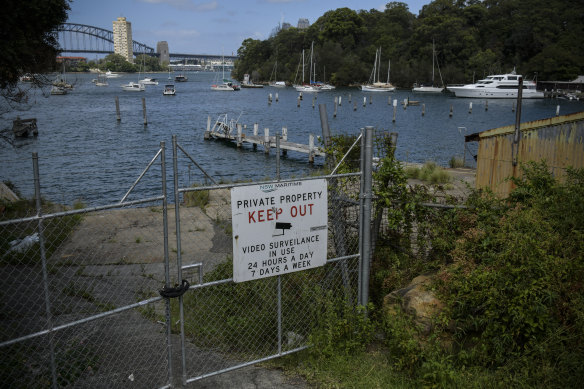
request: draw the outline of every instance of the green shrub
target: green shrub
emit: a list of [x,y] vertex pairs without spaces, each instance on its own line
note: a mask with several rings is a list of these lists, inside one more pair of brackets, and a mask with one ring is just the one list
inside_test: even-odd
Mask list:
[[453,156],[449,161],[449,167],[452,168],[460,168],[464,167],[464,163],[463,159],[458,158]]
[[410,166],[405,169],[406,176],[409,178],[417,179],[434,184],[440,184],[447,183],[451,181],[451,177],[449,173],[440,167],[434,162],[426,162],[422,167],[418,167]]
[[[584,170],[569,170],[565,184],[560,184],[552,177],[544,163],[538,164],[532,163],[522,166],[523,178],[514,180],[518,188],[509,196],[507,207],[494,200],[490,209],[479,208],[453,251],[454,264],[441,272],[441,291],[450,308],[450,316],[457,324],[454,336],[466,350],[465,363],[487,366],[505,367],[514,373],[518,369],[536,374],[553,366],[559,371],[571,372],[569,382],[575,383],[584,378],[584,371],[580,367],[584,361],[584,343],[579,335],[584,327],[584,319],[582,295],[584,291],[584,194]],[[555,375],[556,380],[567,380]]]
[[[188,207],[199,207],[203,209],[208,205],[210,198],[210,190],[197,190],[199,191],[186,192],[184,195],[184,205]],[[196,185],[192,186],[196,188]]]

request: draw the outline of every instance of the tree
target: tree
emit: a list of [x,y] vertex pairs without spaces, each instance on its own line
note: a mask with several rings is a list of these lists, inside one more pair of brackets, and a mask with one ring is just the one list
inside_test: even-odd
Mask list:
[[0,86],[2,98],[10,105],[26,101],[27,94],[18,87],[19,78],[26,73],[34,76],[34,82],[40,87],[47,83],[46,77],[36,75],[54,69],[56,56],[59,51],[58,43],[56,37],[52,32],[61,24],[67,20],[67,13],[70,0],[4,0],[2,6],[3,10],[0,14],[0,53]]
[[[107,55],[104,59],[104,65],[102,65],[102,70],[108,70],[116,72],[127,72],[132,73],[137,71],[138,67],[128,62],[122,55],[116,53]],[[140,58],[140,64],[141,62],[141,56]]]

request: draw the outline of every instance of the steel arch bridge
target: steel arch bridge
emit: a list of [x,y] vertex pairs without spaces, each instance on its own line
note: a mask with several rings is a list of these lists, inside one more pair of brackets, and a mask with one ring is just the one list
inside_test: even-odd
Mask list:
[[[63,52],[74,53],[89,53],[110,54],[114,52],[113,41],[113,32],[108,30],[97,27],[87,25],[71,23],[64,23],[55,30],[60,47]],[[133,52],[136,54],[156,55],[155,49],[137,41],[133,40]]]

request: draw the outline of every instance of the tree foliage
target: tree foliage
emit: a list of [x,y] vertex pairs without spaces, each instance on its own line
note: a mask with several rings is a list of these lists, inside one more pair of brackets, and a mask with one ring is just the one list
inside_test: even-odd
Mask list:
[[26,96],[16,87],[20,76],[28,73],[33,74],[45,72],[54,68],[56,56],[58,52],[58,42],[52,32],[59,25],[66,21],[69,8],[69,0],[5,0],[2,5],[2,12],[0,12],[0,65],[0,88],[4,97],[9,100],[18,101]]
[[366,81],[371,71],[377,48],[382,48],[382,74],[387,71],[388,61],[391,60],[391,81],[399,86],[408,87],[415,82],[429,82],[432,71],[432,44],[434,40],[441,72],[445,83],[461,83],[496,72],[508,72],[514,68],[527,78],[571,80],[584,72],[584,3],[579,0],[434,0],[423,7],[418,16],[410,12],[407,4],[402,2],[387,2],[384,12],[375,9],[354,11],[346,7],[326,12],[307,29],[292,28],[278,31],[266,40],[245,39],[238,51],[239,58],[235,65],[234,76],[241,79],[243,74],[256,72],[261,80],[268,81],[276,62],[278,79],[291,82],[298,81],[298,72],[302,50],[309,50],[313,41],[317,79],[325,78],[336,85],[348,85]]

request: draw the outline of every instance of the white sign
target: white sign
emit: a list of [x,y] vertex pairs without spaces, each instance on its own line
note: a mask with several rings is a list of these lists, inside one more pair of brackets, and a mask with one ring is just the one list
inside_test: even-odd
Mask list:
[[327,183],[325,179],[235,187],[231,189],[232,222],[233,232],[233,273],[235,282],[243,282],[322,266],[326,263],[328,230],[327,225],[328,216]]

